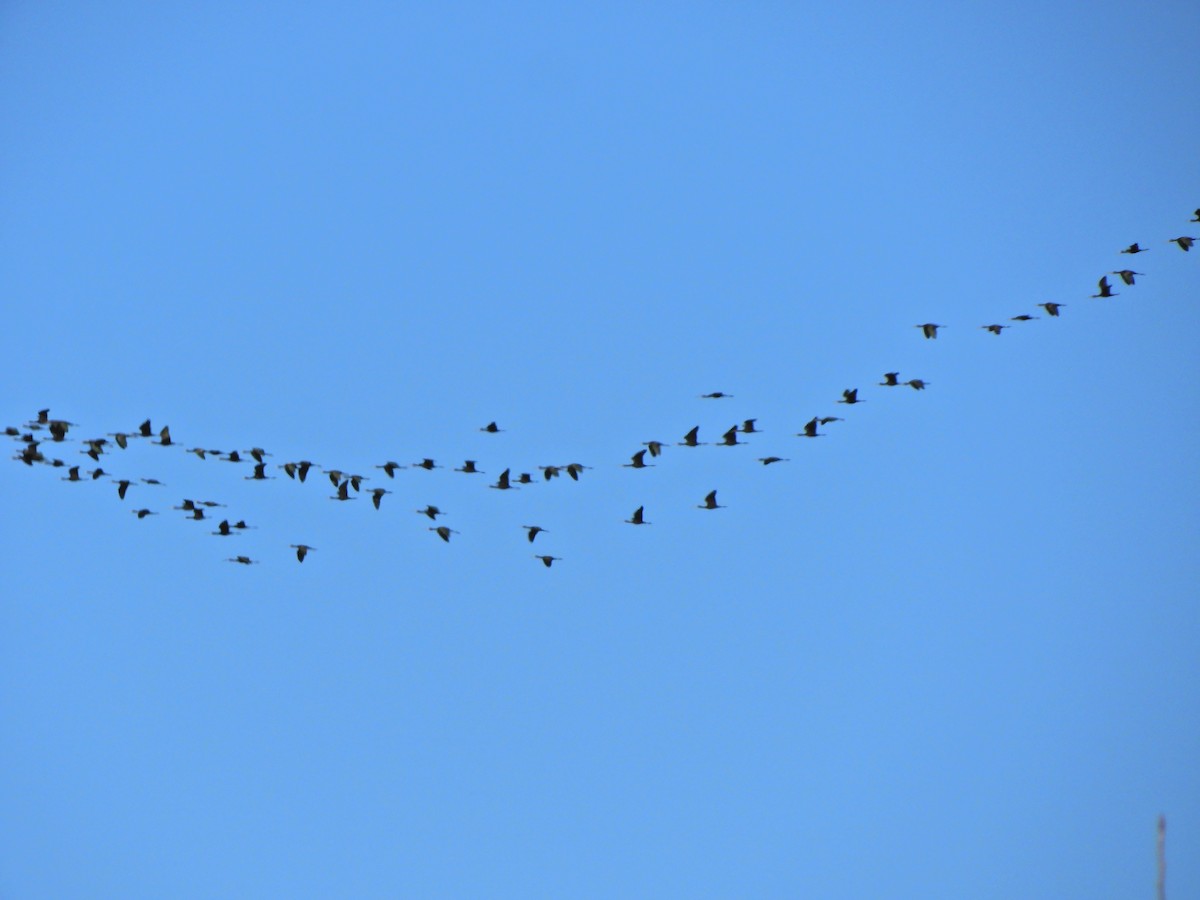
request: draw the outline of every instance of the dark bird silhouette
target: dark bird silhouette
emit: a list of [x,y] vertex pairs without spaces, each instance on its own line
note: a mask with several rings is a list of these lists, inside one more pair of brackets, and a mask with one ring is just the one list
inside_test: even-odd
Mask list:
[[805,424],[804,431],[795,435],[809,438],[813,438],[821,436],[817,431],[819,420],[816,416]]
[[1122,254],[1136,254],[1142,252],[1147,252],[1149,248],[1141,248],[1138,243],[1135,242],[1125,249],[1120,251]]
[[1120,277],[1125,285],[1135,285],[1135,276],[1142,276],[1145,274],[1126,269],[1114,271],[1111,273]]
[[227,453],[224,458],[224,461],[235,463],[239,463],[243,461],[238,450],[234,450]]
[[394,478],[394,472],[398,469],[406,468],[392,461],[389,461],[382,465],[376,465],[375,468],[383,469],[389,478]]
[[147,516],[152,515],[157,515],[157,513],[145,508],[131,511],[131,512],[136,515],[139,520],[143,519]]
[[789,460],[775,456],[768,456],[770,457],[761,458],[757,460],[765,466],[784,461],[789,461]]
[[343,471],[335,469],[333,470],[327,470],[325,473],[334,487],[337,487],[343,479]]
[[374,488],[371,492],[373,506],[378,510],[380,507],[381,501],[383,496],[392,492],[382,488]]
[[203,448],[188,448],[185,452],[196,455],[200,460],[204,460],[207,454],[212,453],[218,456],[219,451],[216,452],[207,450]]
[[911,387],[915,390],[924,390],[929,382],[919,379],[912,379],[904,383],[907,385]]
[[546,529],[536,525],[532,526],[524,525],[523,528],[527,530],[527,538],[530,543],[533,543],[536,537],[539,533],[546,532]]
[[170,446],[172,443],[172,439],[170,433],[169,426],[164,426],[159,433],[159,440],[153,443],[163,446]]
[[432,527],[427,530],[436,532],[443,541],[449,543],[451,534],[457,534],[460,533],[444,525],[442,526]]
[[305,482],[307,474],[313,464],[313,463],[306,461],[302,461],[297,464],[297,476],[302,483]]
[[191,511],[192,513],[191,520],[196,521],[200,521],[206,518],[204,507],[193,507]]
[[501,433],[504,429],[499,428],[496,422],[494,420],[479,430],[489,433]]
[[1011,321],[1020,321],[1025,322],[1035,320],[1039,318],[1039,317],[1026,314],[1021,314],[1010,318]]
[[126,479],[122,479],[115,482],[118,486],[118,493],[119,499],[124,500],[128,489],[132,482]]
[[265,471],[266,463],[255,463],[253,474],[249,476],[245,476],[245,480],[273,480],[274,476],[266,476]]
[[683,441],[678,445],[693,447],[699,446],[701,442],[698,441],[698,432],[699,426],[695,426],[684,436]]
[[258,561],[254,560],[247,556],[240,555],[235,557],[227,558],[227,561],[244,565],[258,564]]
[[853,405],[861,401],[857,397],[857,388],[842,390],[843,398],[836,402]]
[[357,492],[360,490],[362,481],[367,479],[363,475],[349,474],[347,477],[353,489]]
[[591,467],[577,463],[571,463],[566,466],[565,470],[572,480],[578,481],[580,473]]
[[1102,276],[1098,283],[1099,293],[1091,296],[1094,298],[1109,298],[1118,295],[1112,292],[1106,276]]
[[425,509],[416,510],[417,513],[425,515],[432,520],[436,521],[436,517],[439,515],[445,515],[446,513],[434,505],[427,505]]
[[1169,241],[1176,244],[1184,251],[1189,251],[1196,239],[1188,236],[1182,236]]
[[99,467],[91,471],[91,476],[92,480],[96,480],[104,476],[111,474]]
[[118,432],[116,433],[109,433],[109,436],[113,437],[117,445],[123,450],[127,449],[128,445],[128,439],[129,435],[123,432]]
[[913,326],[922,329],[923,335],[926,339],[937,339],[937,332],[939,328],[944,328],[945,326],[933,323],[926,323]]
[[548,481],[553,478],[559,477],[561,467],[557,466],[539,466],[539,469],[543,472],[544,480]]
[[286,473],[289,478],[294,480],[296,477],[297,465],[293,462],[288,462],[278,466]]
[[651,467],[651,464],[645,463],[644,458],[648,450],[644,449],[638,451],[632,455],[630,463],[622,464],[625,467],[639,468]]
[[560,558],[548,555],[536,555],[535,553],[534,557],[542,561],[546,568],[550,568],[553,562],[562,559]]
[[349,495],[349,490],[350,484],[348,479],[340,483],[337,488],[337,495],[330,495],[330,499],[342,501],[354,500],[354,498]]
[[979,326],[983,329],[995,335],[1000,335],[1003,329],[1011,327],[999,324],[990,324],[992,325]]
[[255,461],[260,464],[264,462],[264,457],[273,455],[260,448],[254,447],[247,451]]
[[241,530],[246,530],[250,528],[245,521],[246,520],[240,520],[232,525],[233,528]]
[[147,419],[139,425],[138,432],[139,436],[144,437],[152,437],[153,434],[151,426],[151,419]]
[[1193,219],[1189,220],[1191,222],[1200,222],[1200,209],[1195,210]]
[[658,457],[661,453],[664,445],[663,442],[651,440],[653,441],[644,442],[644,446],[647,447],[652,457]]
[[68,475],[60,480],[78,482],[82,480],[79,475],[81,466],[73,466],[68,468]]
[[223,519],[218,525],[218,530],[213,532],[211,534],[222,536],[229,536],[233,533],[230,524],[227,519]]
[[713,490],[707,494],[703,503],[698,505],[698,508],[712,510],[721,508],[725,508],[717,503],[716,500],[717,491]]
[[291,548],[296,549],[296,557],[298,562],[302,563],[308,553],[317,549],[318,548],[303,544],[298,545],[289,545]]
[[153,478],[141,478],[140,481],[145,484],[155,486],[163,486],[163,484],[160,480]]
[[518,483],[523,484],[530,484],[534,483],[533,478],[531,474],[527,472],[521,472],[517,479]]
[[488,486],[489,487],[502,490],[514,489],[510,482],[510,469],[506,469],[499,475],[497,483]]
[[455,471],[470,474],[485,474],[476,468],[476,461],[472,460],[465,460],[464,465],[454,470]]
[[738,444],[737,436],[739,432],[739,427],[735,425],[723,433],[722,440],[717,446],[737,446]]
[[888,372],[883,375],[886,381],[878,383],[881,386],[898,386],[898,379],[899,373],[895,372]]
[[1052,302],[1046,302],[1037,305],[1045,310],[1050,317],[1059,317],[1059,310],[1067,305],[1065,304]]
[[734,396],[721,391],[717,391],[701,395],[699,396],[704,399],[715,399],[732,398]]
[[641,525],[652,524],[644,519],[644,506],[639,506],[633,513],[630,519],[625,520],[628,524]]
[[432,470],[436,468],[443,468],[440,466],[436,465],[433,459],[426,458],[421,461],[414,464],[414,466],[428,470]]
[[757,419],[752,418],[744,420],[741,429],[742,433],[750,434],[751,433],[759,433],[759,431],[756,427],[756,423]]

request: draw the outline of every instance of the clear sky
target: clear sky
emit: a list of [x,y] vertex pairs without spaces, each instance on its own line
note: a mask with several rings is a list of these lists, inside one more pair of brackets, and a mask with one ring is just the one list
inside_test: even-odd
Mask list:
[[[136,481],[123,501],[109,478],[64,483],[65,468],[0,463],[4,572],[0,619],[0,894],[6,898],[461,897],[1097,898],[1153,895],[1155,818],[1166,814],[1170,896],[1200,895],[1200,353],[1200,247],[1186,254],[1168,240],[1199,233],[1196,3],[138,3],[8,2],[0,6],[0,425],[22,427],[42,408],[77,425],[46,453],[94,469],[79,439],[168,424],[177,448],[135,441],[100,457],[104,471]],[[246,481],[252,467],[183,451],[266,448],[270,482]],[[353,502],[332,501],[331,468],[369,476]],[[1110,299],[1093,299],[1100,276],[1127,267],[1144,274]],[[736,447],[711,446],[728,427],[753,416],[761,430]],[[227,503],[206,523],[172,509],[187,497]],[[669,443],[651,469],[621,468],[650,439]],[[488,490],[504,468],[540,476],[517,491]],[[448,544],[415,511],[429,503],[447,509]],[[926,391],[876,386],[889,371],[929,382]],[[840,415],[815,441],[794,436],[816,415]],[[302,485],[276,467],[302,458],[319,464]],[[224,515],[254,526],[229,538],[209,534]],[[591,466],[546,483],[538,465]],[[431,456],[445,469],[380,471]],[[694,425],[706,447],[676,446]],[[696,509],[713,488],[723,509]],[[288,545],[317,547],[301,565]],[[469,457],[486,475],[454,473]],[[639,505],[651,526],[625,524]],[[913,325],[945,325],[935,341]]]

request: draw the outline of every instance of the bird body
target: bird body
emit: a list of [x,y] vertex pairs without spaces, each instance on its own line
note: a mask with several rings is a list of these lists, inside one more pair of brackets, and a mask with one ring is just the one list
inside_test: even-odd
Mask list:
[[1112,292],[1106,276],[1102,276],[1098,283],[1099,293],[1091,296],[1094,298],[1109,298],[1118,295]]
[[926,339],[936,339],[938,329],[946,326],[933,323],[925,323],[919,325],[913,326],[922,329],[923,335]]
[[1182,236],[1171,240],[1170,242],[1177,244],[1183,251],[1189,251],[1194,244],[1196,239],[1194,237]]
[[990,324],[992,325],[979,326],[983,329],[995,335],[1000,335],[1003,329],[1011,327],[999,324]]
[[562,559],[560,558],[548,555],[539,555],[535,554],[534,557],[542,561],[546,568],[550,568],[553,562]]
[[652,524],[644,519],[644,506],[639,506],[633,513],[630,519],[626,520],[626,523],[637,525],[641,525]]
[[1067,304],[1051,302],[1045,302],[1038,305],[1045,310],[1050,317],[1059,317],[1059,310]]
[[436,532],[439,537],[445,542],[449,543],[451,534],[457,534],[458,532],[444,525],[429,528],[428,530]]
[[297,550],[296,555],[298,562],[303,563],[305,558],[308,553],[317,549],[318,548],[303,544],[298,545],[288,545],[292,548]]
[[709,510],[724,508],[716,502],[717,490],[711,490],[706,496],[703,503],[698,505],[698,508]]

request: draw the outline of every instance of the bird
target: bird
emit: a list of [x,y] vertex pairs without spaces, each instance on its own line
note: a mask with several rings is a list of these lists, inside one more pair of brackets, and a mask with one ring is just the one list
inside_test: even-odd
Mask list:
[[202,448],[188,448],[185,452],[196,455],[199,459],[204,460],[209,452],[212,452]]
[[644,444],[648,449],[652,457],[658,457],[661,453],[664,445],[663,442],[652,440],[653,441],[644,442]]
[[734,446],[738,445],[737,436],[740,426],[734,425],[723,434],[722,440],[717,446]]
[[852,405],[863,401],[859,401],[857,397],[857,388],[843,390],[843,399],[836,402]]
[[933,323],[926,323],[914,326],[923,330],[923,336],[927,339],[936,339],[937,335],[937,330],[946,326]]
[[414,466],[428,470],[432,470],[436,468],[443,468],[440,466],[436,465],[433,459],[425,458],[421,461],[414,464]]
[[524,525],[523,528],[527,530],[527,538],[530,543],[533,543],[538,533],[546,532],[546,530],[540,526],[534,525],[532,526]]
[[109,436],[113,437],[118,446],[122,449],[127,449],[128,445],[128,439],[129,435],[123,432],[118,432],[116,433],[109,433]]
[[118,493],[119,499],[124,500],[128,488],[132,482],[126,479],[122,479],[114,482],[118,484]]
[[641,525],[652,524],[644,519],[644,506],[639,506],[632,514],[631,518],[626,520],[626,523],[637,525]]
[[135,515],[136,515],[139,520],[143,519],[147,516],[152,515],[157,515],[157,513],[145,508],[142,509],[134,510],[130,511]]
[[436,521],[436,517],[439,515],[445,515],[446,513],[434,505],[427,505],[425,509],[416,510],[417,513],[425,515],[432,520]]
[[720,391],[713,392],[700,395],[701,398],[706,399],[715,399],[732,398],[733,395]]
[[192,513],[191,520],[196,521],[200,521],[205,519],[205,511],[203,507],[193,507],[191,511]]
[[297,465],[297,476],[302,483],[305,481],[308,472],[314,464],[308,461],[300,461]]
[[1000,335],[1003,329],[1011,327],[999,324],[993,324],[989,325],[979,326],[983,329],[995,335]]
[[152,437],[153,434],[151,426],[151,419],[147,419],[139,425],[138,430],[139,437]]
[[375,468],[383,469],[389,478],[394,478],[394,472],[398,469],[407,468],[391,461],[389,461],[382,465],[376,465]]
[[1194,217],[1188,221],[1193,222],[1200,222],[1200,209],[1196,209],[1194,213]]
[[898,380],[899,374],[898,372],[888,372],[883,375],[886,381],[878,383],[881,386],[898,386],[899,384]]
[[759,433],[759,431],[756,427],[756,423],[757,419],[753,418],[744,420],[740,430],[744,433]]
[[343,479],[343,472],[340,470],[335,469],[326,471],[325,473],[334,487],[337,487]]
[[725,508],[716,502],[717,490],[714,489],[707,494],[703,503],[698,505],[698,508],[711,510],[721,508]]
[[79,475],[81,466],[73,466],[68,468],[68,475],[60,480],[78,482],[82,480]]
[[164,446],[169,446],[173,443],[170,435],[169,426],[164,426],[159,433],[159,440],[155,443]]
[[232,533],[230,524],[227,519],[223,519],[218,525],[218,530],[211,534],[222,536],[230,536]]
[[464,464],[461,468],[456,468],[454,471],[470,474],[485,474],[476,468],[476,461],[472,460],[465,460]]
[[296,557],[298,562],[302,563],[309,552],[317,549],[317,548],[304,544],[300,544],[298,545],[289,545],[291,548],[296,549]]
[[647,451],[648,450],[644,449],[638,451],[631,456],[631,462],[629,463],[622,464],[623,467],[642,468],[651,467],[651,464],[645,463],[644,458]]
[[1122,254],[1136,254],[1142,252],[1147,252],[1149,248],[1141,248],[1138,243],[1135,242],[1125,249],[1120,251]]
[[757,460],[765,466],[775,463],[789,460],[775,456],[764,457]]
[[928,383],[928,382],[918,378],[905,382],[906,385],[911,387],[915,390],[924,390]]
[[576,463],[571,463],[566,466],[565,469],[567,473],[573,480],[578,481],[579,479],[579,474],[584,470],[591,467]]
[[535,554],[534,557],[542,561],[546,568],[550,568],[553,562],[562,559],[560,558],[548,555],[539,555]]
[[245,480],[273,480],[274,476],[265,476],[265,469],[266,463],[259,462],[255,465],[253,474],[249,476],[245,476]]
[[518,483],[523,484],[530,484],[534,483],[533,478],[531,474],[527,472],[521,472],[517,479]]
[[338,486],[336,495],[331,495],[330,499],[342,501],[352,500],[356,498],[349,496],[349,480],[341,482]]
[[226,454],[224,458],[224,461],[235,463],[239,463],[242,462],[239,450],[233,450]]
[[1170,242],[1175,243],[1184,251],[1189,251],[1196,239],[1188,236],[1182,236],[1170,240]]
[[1010,318],[1011,321],[1020,321],[1025,322],[1035,320],[1039,318],[1039,317],[1026,314],[1021,314]]
[[695,426],[684,436],[683,441],[678,445],[683,446],[695,447],[701,445],[697,438],[699,426]]
[[499,428],[496,422],[492,421],[480,429],[480,431],[491,433],[499,433],[503,431],[503,429]]
[[1118,295],[1110,291],[1111,290],[1106,276],[1102,276],[1098,283],[1099,293],[1091,296],[1094,298],[1109,298]]
[[1111,273],[1120,277],[1125,285],[1135,285],[1135,276],[1141,276],[1145,274],[1126,269],[1114,271]]
[[249,557],[240,555],[235,557],[227,558],[227,561],[245,565],[257,564],[258,561],[252,559]]
[[543,472],[544,480],[548,481],[553,478],[559,477],[561,467],[552,465],[550,466],[538,466]]
[[349,474],[347,477],[353,489],[357,492],[360,490],[362,481],[367,479],[363,475]]
[[816,416],[805,424],[804,431],[795,435],[804,437],[813,438],[821,436],[817,431],[819,420]]
[[1065,306],[1066,304],[1051,302],[1046,302],[1037,305],[1044,309],[1050,317],[1059,317],[1059,309]]
[[92,480],[98,480],[99,478],[111,474],[101,469],[103,468],[98,467],[90,472]]
[[448,543],[450,540],[450,535],[460,533],[444,525],[442,526],[432,527],[427,530],[436,532],[443,541]]
[[248,451],[252,458],[258,463],[263,463],[264,461],[263,457],[272,455],[261,448],[253,447]]
[[373,506],[378,510],[380,507],[381,501],[383,496],[392,492],[382,488],[375,488],[371,490]]
[[499,476],[496,484],[489,485],[489,487],[501,490],[515,489],[510,483],[510,469],[506,468]]
[[159,480],[155,478],[140,478],[139,480],[143,483],[148,485],[159,486],[163,486],[163,483]]

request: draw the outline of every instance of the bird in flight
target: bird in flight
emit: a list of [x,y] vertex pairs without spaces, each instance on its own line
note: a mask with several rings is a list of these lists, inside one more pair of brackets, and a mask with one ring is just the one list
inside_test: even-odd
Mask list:
[[1044,309],[1050,317],[1059,317],[1059,312],[1060,308],[1065,307],[1066,304],[1051,302],[1046,302],[1037,305]]
[[235,557],[227,558],[227,561],[239,564],[246,565],[256,564],[259,562],[247,556],[240,555]]
[[371,490],[373,506],[378,510],[380,507],[381,501],[384,495],[392,493],[391,491],[381,488],[375,488]]
[[888,372],[884,374],[885,381],[878,383],[881,386],[898,386],[899,384],[898,380],[899,372]]
[[515,489],[510,483],[510,469],[505,469],[500,475],[496,484],[490,485],[488,486],[497,489],[504,490]]
[[695,426],[684,436],[683,441],[678,445],[693,447],[699,446],[701,442],[698,441],[698,432],[699,426]]
[[630,519],[624,520],[630,524],[639,525],[652,524],[644,519],[644,506],[639,506],[633,513]]
[[534,554],[535,558],[541,560],[545,566],[545,567],[550,568],[553,562],[562,559],[560,558],[548,555],[540,555]]
[[455,471],[470,474],[485,474],[477,469],[475,460],[465,460],[464,465],[454,470]]
[[739,431],[739,427],[735,425],[723,433],[722,440],[718,446],[734,446],[738,445],[737,435]]
[[764,457],[757,460],[765,466],[784,461],[788,461],[787,459],[774,456]]
[[1176,244],[1184,251],[1189,251],[1196,239],[1194,237],[1184,236],[1169,240],[1171,242]]
[[638,451],[631,456],[631,463],[622,464],[623,467],[629,467],[638,469],[652,466],[652,464],[647,464],[644,459],[647,450],[643,449]]
[[842,391],[842,399],[836,402],[853,405],[861,401],[857,397],[857,388],[853,389],[847,389]]
[[1141,276],[1145,273],[1140,273],[1127,269],[1113,271],[1114,272],[1110,273],[1120,277],[1125,285],[1135,285],[1135,276]]
[[918,378],[919,379],[912,379],[904,383],[907,385],[911,387],[915,390],[924,390],[928,383],[928,382]]
[[938,329],[946,326],[933,323],[926,323],[913,326],[922,329],[923,335],[926,339],[936,339]]
[[496,422],[492,421],[480,429],[480,431],[491,433],[501,433],[504,429],[499,428]]
[[720,391],[708,393],[699,396],[704,399],[715,399],[732,398],[733,395]]
[[1000,335],[1003,329],[1011,327],[999,324],[990,324],[992,325],[979,326],[983,329],[995,335]]
[[1021,314],[1010,318],[1011,321],[1020,321],[1025,322],[1035,320],[1039,318],[1039,317],[1026,314]]
[[375,468],[379,468],[384,470],[386,475],[390,478],[394,478],[394,473],[397,469],[406,468],[406,467],[392,461],[389,461],[384,464],[375,466]]
[[710,510],[725,508],[717,503],[716,500],[717,490],[711,490],[706,496],[703,503],[698,505],[698,508]]
[[305,558],[308,553],[317,549],[317,548],[304,544],[297,545],[289,545],[296,550],[296,557],[299,563],[303,563]]
[[1136,254],[1142,252],[1147,252],[1149,248],[1141,248],[1138,243],[1135,242],[1119,252],[1126,254]]
[[804,425],[804,431],[795,435],[809,438],[813,438],[821,436],[817,431],[819,421],[819,417],[814,417]]
[[1112,292],[1106,276],[1102,276],[1098,283],[1099,293],[1091,296],[1094,298],[1109,298],[1118,295]]
[[522,526],[527,532],[527,538],[530,543],[533,543],[537,535],[544,532],[548,533],[545,529],[538,525],[530,526],[526,525]]
[[458,532],[443,525],[442,526],[430,527],[428,530],[436,532],[439,537],[445,542],[449,543],[451,534],[458,534]]
[[425,509],[416,510],[417,513],[425,515],[435,522],[438,515],[445,515],[446,513],[434,505],[427,505]]

